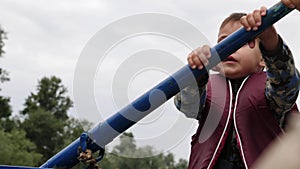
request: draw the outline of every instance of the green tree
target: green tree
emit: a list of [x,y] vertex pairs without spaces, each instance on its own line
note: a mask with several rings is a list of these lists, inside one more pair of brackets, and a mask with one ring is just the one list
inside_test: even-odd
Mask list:
[[11,98],[0,96],[0,129],[3,129],[5,131],[11,131],[16,125],[14,121],[10,119],[12,114],[12,110],[10,104],[9,105],[10,99]]
[[[6,33],[2,28],[0,24],[0,57],[3,57],[4,52],[5,54],[3,47],[4,49],[4,40],[7,39]],[[0,82],[2,83],[6,81],[9,81],[8,74],[8,72],[1,68],[0,69]]]
[[26,138],[26,134],[24,130],[17,130],[15,129],[10,132],[4,132],[4,131],[0,129],[0,164],[5,165],[14,165],[31,166],[35,166],[42,156],[41,154],[35,152],[36,148],[35,144]]
[[60,79],[57,77],[53,76],[49,78],[45,77],[41,79],[42,80],[38,82],[37,90],[37,94],[31,93],[31,94],[26,100],[24,105],[25,107],[23,111],[21,112],[24,116],[25,115],[37,109],[43,109],[49,112],[57,118],[57,119],[66,120],[68,119],[67,111],[71,108],[73,103],[72,103],[71,99],[67,96],[66,97],[67,89],[67,88],[63,86]]
[[[114,147],[112,153],[106,153],[105,157],[100,163],[101,169],[141,169],[139,168],[148,169],[180,169],[187,168],[187,160],[180,159],[178,163],[175,162],[173,153],[169,153],[165,156],[162,152],[157,155],[153,154],[157,154],[153,147],[149,146],[139,147],[136,146],[134,138],[132,133],[125,133],[120,136],[120,144]],[[143,157],[148,156],[145,158],[128,158],[117,155],[120,154],[130,157],[130,156],[137,157]]]
[[4,53],[4,48],[3,50],[4,44],[4,39],[8,38],[6,37],[6,33],[5,32],[2,28],[0,24],[0,58]]
[[9,98],[6,98],[2,96],[0,96],[0,116],[1,118],[5,118],[10,117],[12,112],[11,107],[9,104],[10,100]]
[[[0,96],[0,129],[2,129],[5,131],[11,131],[12,129],[15,125],[13,121],[13,120],[10,119],[12,112],[12,111],[9,101],[10,103],[10,98],[8,97]],[[4,44],[4,39],[6,39],[6,34],[4,30],[3,30],[0,25],[0,57],[2,57],[4,53],[4,48],[3,50]],[[9,81],[8,72],[5,70],[1,68],[0,69],[0,83],[5,83],[3,82]],[[1,87],[0,90],[1,92]]]
[[188,164],[187,160],[181,159],[178,160],[180,161],[176,164],[175,168],[178,169],[187,169]]
[[28,139],[35,143],[37,147],[37,152],[42,154],[43,156],[41,163],[45,162],[48,159],[64,147],[66,143],[65,140],[65,131],[68,124],[68,117],[67,112],[72,105],[71,99],[67,95],[66,97],[67,90],[61,83],[60,79],[54,76],[49,78],[45,77],[38,82],[37,91],[36,93],[31,93],[29,97],[25,100],[24,109],[21,113],[24,117],[24,120],[21,126],[26,131],[26,135]]
[[26,132],[26,136],[33,142],[34,142],[37,147],[37,152],[42,154],[43,156],[42,160],[45,161],[55,154],[60,147],[61,149],[64,144],[63,135],[64,124],[62,120],[58,120],[49,112],[42,109],[37,109],[32,111],[31,111],[28,116],[24,121],[21,126]]
[[112,152],[115,154],[120,154],[124,156],[130,156],[134,155],[134,154],[136,151],[136,147],[134,138],[132,133],[125,133],[127,132],[123,133],[120,137],[120,144],[115,146],[116,147],[114,147]]
[[73,142],[74,141],[78,138],[80,137],[80,136],[84,131],[84,129],[89,129],[91,128],[93,124],[90,122],[86,120],[84,120],[80,121],[74,118],[69,118],[66,122],[64,132],[64,145],[66,146]]

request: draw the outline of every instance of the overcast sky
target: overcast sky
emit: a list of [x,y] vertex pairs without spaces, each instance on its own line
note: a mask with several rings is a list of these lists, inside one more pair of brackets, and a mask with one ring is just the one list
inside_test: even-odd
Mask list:
[[[199,30],[208,40],[210,45],[215,45],[219,23],[231,12],[249,12],[263,5],[269,7],[278,1],[270,0],[266,1],[256,0],[247,1],[235,0],[218,1],[216,0],[204,1],[196,0],[190,1],[168,0],[162,1],[154,0],[126,1],[104,0],[99,1],[95,0],[28,0],[24,1],[18,0],[0,0],[0,22],[1,26],[7,33],[8,38],[5,42],[5,53],[4,57],[0,59],[0,67],[5,69],[9,72],[10,82],[6,83],[2,86],[2,94],[11,97],[11,102],[14,113],[19,112],[22,108],[25,98],[36,89],[37,82],[41,77],[54,75],[59,77],[63,80],[63,84],[68,88],[70,96],[73,98],[73,84],[74,74],[79,56],[91,38],[100,30],[106,26],[122,18],[131,16],[136,14],[151,13],[167,14],[181,19],[191,24]],[[121,65],[115,55],[129,55],[135,52],[145,49],[163,49],[168,52],[172,53],[176,52],[176,57],[184,64],[186,56],[189,52],[188,48],[176,43],[172,44],[172,40],[161,37],[153,37],[143,38],[137,37],[131,41],[124,42],[119,44],[120,47],[109,53],[111,60],[102,63],[106,70],[112,69]],[[294,55],[297,67],[300,67],[300,51],[299,46],[300,40],[300,32],[299,11],[294,11],[277,23],[276,27],[279,33],[290,47]],[[156,71],[155,69],[148,71],[136,72],[135,78],[131,79],[130,85],[127,92],[129,100],[136,97],[137,93],[142,93],[146,91],[148,87],[158,82],[169,73],[162,70]],[[188,158],[190,136],[194,133],[195,121],[189,120],[192,130],[187,134],[182,142],[170,150],[176,154],[176,158]],[[103,99],[101,93],[109,92],[108,85],[102,85],[101,82],[111,80],[111,74],[101,72],[99,68],[95,77],[95,83],[97,87],[95,90],[96,95],[95,102]],[[154,127],[156,130],[168,128],[168,125],[172,124],[180,116],[178,112],[173,113],[177,116],[167,123],[161,122]],[[105,118],[114,113],[116,107],[109,109],[108,107],[101,110]],[[143,131],[151,132],[149,130],[140,128],[135,134],[143,138]],[[105,100],[96,105],[101,107],[106,104]],[[69,113],[75,116],[75,108]],[[143,39],[152,42],[142,43]],[[145,82],[145,78],[154,80]],[[171,112],[177,110],[170,108]],[[150,48],[144,45],[150,44]],[[111,100],[116,100],[119,98],[114,98]],[[170,110],[166,108],[163,110]]]

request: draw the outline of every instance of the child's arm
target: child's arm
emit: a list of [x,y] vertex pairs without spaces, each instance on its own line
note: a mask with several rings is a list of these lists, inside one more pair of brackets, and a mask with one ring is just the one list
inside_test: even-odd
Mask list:
[[174,98],[174,103],[177,109],[183,113],[184,113],[186,117],[190,118],[199,119],[204,108],[206,96],[206,85],[208,77],[208,74],[207,76],[202,78],[204,80],[197,80],[197,84],[193,83],[187,87],[181,90]]
[[[276,118],[279,122],[284,116],[285,112],[290,111],[294,105],[298,96],[299,90],[299,74],[294,64],[293,57],[288,47],[284,44],[282,39],[277,33],[273,26],[264,31],[258,38],[260,39],[260,47],[266,65],[268,78],[267,77],[266,90],[266,96],[270,104],[270,108],[276,112]],[[266,8],[262,7],[261,10],[256,10],[252,13],[242,18],[241,17],[241,22],[247,30],[255,30],[261,23],[261,16],[264,16],[266,13]],[[249,43],[250,47],[256,45]]]
[[290,111],[294,105],[298,96],[299,90],[299,85],[300,81],[299,78],[299,74],[295,66],[292,54],[287,45],[286,45],[279,36],[279,46],[276,51],[272,51],[272,52],[265,50],[263,45],[260,46],[267,69],[267,74],[268,76],[266,86],[266,96],[269,101],[271,109],[273,109],[277,115],[276,119],[280,121],[284,115],[284,113]]
[[[206,85],[208,81],[208,73],[207,75],[199,78],[200,79],[195,79],[197,83],[192,83],[192,84],[179,92],[174,98],[174,103],[177,109],[184,113],[187,117],[192,118],[199,119],[201,115],[202,110],[203,110],[206,97]],[[195,69],[196,68],[201,69],[205,68],[203,67],[208,64],[208,60],[210,57],[210,47],[206,45],[205,45],[194,50],[189,54],[187,59],[189,64],[191,68]]]

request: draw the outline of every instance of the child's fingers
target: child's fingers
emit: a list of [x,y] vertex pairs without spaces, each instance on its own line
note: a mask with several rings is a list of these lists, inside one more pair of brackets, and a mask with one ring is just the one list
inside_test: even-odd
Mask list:
[[203,55],[200,55],[203,57],[200,57],[201,60],[204,65],[207,66],[209,63],[209,58],[211,57],[210,48],[208,45],[204,45],[202,48]]
[[203,65],[202,67],[202,63],[197,53],[198,52],[193,51],[189,54],[188,59],[188,64],[192,67],[190,68],[194,69],[198,67],[199,69],[201,68],[202,70]]
[[208,65],[209,61],[208,60],[210,57],[210,47],[208,45],[204,45],[206,46],[200,47],[191,52],[188,57],[188,62],[189,64],[193,69],[197,67],[199,69],[203,69],[203,67]]
[[190,54],[189,55],[187,58],[188,63],[193,70],[194,68],[195,70],[196,66],[192,58],[192,53]]
[[267,12],[267,8],[264,6],[263,6],[260,8],[261,16],[265,16]]
[[261,11],[259,10],[255,10],[253,13],[254,22],[255,22],[253,25],[253,30],[257,30],[258,28],[261,24]]
[[251,13],[252,14],[248,14],[246,17],[247,21],[252,29],[254,27],[256,26],[256,22],[253,14]]
[[194,55],[192,58],[195,64],[195,65],[198,69],[202,69],[203,67],[202,59],[200,59],[200,56],[202,55]]
[[251,27],[249,23],[248,24],[247,16],[243,16],[242,18],[241,16],[240,22],[245,28],[248,32],[249,31],[251,30]]
[[260,10],[255,10],[251,13],[246,15],[241,18],[241,23],[247,30],[248,31],[252,30],[250,29],[257,30],[260,25],[261,27],[262,21],[262,16],[266,15],[267,8],[265,7],[261,7]]
[[295,8],[296,6],[291,2],[293,1],[287,0],[282,0],[282,1],[287,7],[291,8]]

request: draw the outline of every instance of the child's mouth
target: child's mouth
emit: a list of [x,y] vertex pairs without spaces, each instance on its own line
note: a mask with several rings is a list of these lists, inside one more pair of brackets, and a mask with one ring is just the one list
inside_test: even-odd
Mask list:
[[222,61],[225,62],[235,62],[238,61],[231,56],[228,56],[227,58]]

